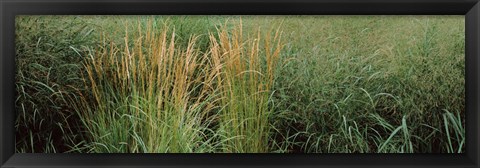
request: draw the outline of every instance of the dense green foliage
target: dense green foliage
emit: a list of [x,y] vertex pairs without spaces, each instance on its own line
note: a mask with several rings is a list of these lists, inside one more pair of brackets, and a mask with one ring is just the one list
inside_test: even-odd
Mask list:
[[17,16],[16,21],[16,94],[17,123],[16,152],[269,152],[336,153],[450,153],[465,152],[465,30],[463,16],[187,16]]

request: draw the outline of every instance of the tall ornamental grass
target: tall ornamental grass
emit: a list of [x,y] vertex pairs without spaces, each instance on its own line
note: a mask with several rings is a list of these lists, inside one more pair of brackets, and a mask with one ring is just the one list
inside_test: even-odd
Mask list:
[[272,86],[274,82],[275,70],[278,63],[280,53],[282,46],[280,34],[279,30],[274,31],[273,37],[267,33],[263,37],[259,30],[256,34],[243,35],[241,22],[231,33],[224,29],[218,29],[218,35],[219,39],[217,40],[214,35],[210,35],[211,43],[211,54],[216,72],[219,74],[218,85],[221,97],[220,132],[225,134],[226,142],[223,149],[226,152],[253,153],[264,152],[269,152],[268,141],[271,127],[269,121],[273,108],[269,105],[269,101],[272,91]]
[[164,29],[158,33],[152,29],[152,19],[147,24],[146,29],[139,26],[138,31],[132,36],[127,28],[123,44],[117,44],[105,37],[103,47],[92,51],[86,61],[85,85],[91,92],[86,94],[78,108],[83,117],[83,122],[91,136],[91,152],[135,152],[162,153],[167,152],[180,153],[203,152],[268,152],[269,124],[269,116],[272,109],[268,104],[274,79],[274,71],[281,48],[280,35],[278,29],[272,38],[268,34],[263,38],[260,33],[243,38],[241,22],[233,31],[223,27],[217,29],[219,40],[212,32],[209,37],[211,44],[208,52],[200,52],[196,45],[197,36],[192,35],[186,47],[177,47],[175,41],[176,35],[175,30]]
[[[166,30],[158,34],[151,30],[151,26],[147,26],[147,29],[139,29],[134,37],[129,37],[127,29],[124,44],[116,44],[105,41],[105,46],[91,53],[85,64],[87,68],[86,78],[88,78],[87,87],[91,89],[95,104],[85,104],[83,109],[88,109],[84,114],[84,122],[92,136],[93,148],[95,152],[209,152],[213,149],[205,134],[208,130],[209,120],[205,118],[206,111],[213,109],[210,102],[215,98],[210,87],[212,80],[203,78],[211,72],[206,67],[207,55],[199,53],[195,46],[196,37],[192,36],[185,50],[177,50],[175,43],[175,31],[168,35]],[[147,23],[151,25],[151,21]]]

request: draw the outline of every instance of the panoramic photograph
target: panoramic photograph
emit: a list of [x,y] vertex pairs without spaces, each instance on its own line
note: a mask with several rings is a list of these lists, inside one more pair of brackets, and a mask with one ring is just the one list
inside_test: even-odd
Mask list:
[[288,15],[269,16],[263,15],[138,15],[134,16],[108,15],[18,15],[15,19],[15,153],[465,153],[465,16],[447,15],[356,16]]

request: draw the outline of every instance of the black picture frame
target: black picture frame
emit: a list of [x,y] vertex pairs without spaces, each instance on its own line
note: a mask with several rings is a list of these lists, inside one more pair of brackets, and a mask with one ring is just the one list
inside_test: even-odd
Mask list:
[[[1,21],[0,44],[0,73],[1,77],[0,90],[0,164],[2,168],[13,167],[162,167],[338,167],[433,167],[437,168],[448,167],[475,168],[479,166],[479,141],[480,136],[479,93],[478,86],[479,82],[480,32],[480,5],[478,0],[138,0],[105,0],[101,1],[89,0],[0,0]],[[197,15],[201,14],[246,15],[448,15],[465,15],[466,46],[465,53],[466,72],[465,76],[466,104],[466,152],[462,154],[25,154],[15,153],[14,105],[15,35],[15,15],[78,15],[141,15],[150,14],[161,15],[168,14]]]

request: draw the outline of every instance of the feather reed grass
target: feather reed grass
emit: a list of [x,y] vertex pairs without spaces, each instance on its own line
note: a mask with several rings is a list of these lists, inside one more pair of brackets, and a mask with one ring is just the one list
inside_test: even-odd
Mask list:
[[[122,46],[112,43],[91,53],[90,58],[85,64],[89,81],[86,86],[91,89],[95,102],[94,109],[89,110],[84,121],[93,135],[96,152],[181,152],[210,152],[209,144],[203,143],[209,122],[205,117],[206,111],[213,109],[208,100],[216,99],[209,86],[213,80],[203,80],[204,73],[209,73],[207,69],[201,69],[206,66],[207,55],[201,55],[195,47],[196,36],[192,36],[185,51],[177,50],[175,43],[175,31],[168,35],[166,30],[158,34],[151,30],[151,21],[149,21],[146,30],[138,29],[138,33],[133,37],[128,36],[128,28],[126,31],[125,42]],[[200,87],[199,92],[194,95],[195,87]]]
[[222,97],[221,101],[222,107],[220,127],[226,138],[231,138],[227,142],[224,147],[225,152],[254,153],[269,152],[268,143],[270,132],[269,122],[272,109],[268,102],[272,92],[272,86],[274,82],[275,70],[278,63],[280,52],[282,48],[280,30],[276,30],[273,38],[268,34],[262,36],[259,30],[256,35],[244,37],[241,21],[237,28],[230,32],[224,29],[218,29],[218,41],[213,34],[210,35],[211,45],[211,54],[215,67],[222,67],[217,70],[219,74],[218,82],[220,93]]
[[[174,29],[170,35],[167,27],[157,35],[151,28],[151,19],[145,29],[138,28],[138,32],[131,38],[126,27],[124,44],[120,45],[105,40],[104,47],[91,52],[86,62],[85,86],[90,89],[95,104],[86,103],[80,109],[87,109],[83,121],[92,135],[94,152],[136,152],[161,153],[168,152],[179,153],[202,152],[268,152],[269,114],[272,109],[267,106],[273,83],[275,65],[281,49],[280,35],[277,29],[272,41],[268,35],[265,39],[264,44],[265,53],[260,50],[260,34],[252,38],[243,39],[241,22],[231,36],[226,29],[218,29],[218,41],[212,33],[210,37],[211,47],[207,52],[201,52],[196,47],[197,36],[191,36],[186,48],[177,47],[175,43],[176,34]],[[262,67],[262,61],[266,62],[266,67]],[[217,129],[213,129],[216,125],[220,125]]]

